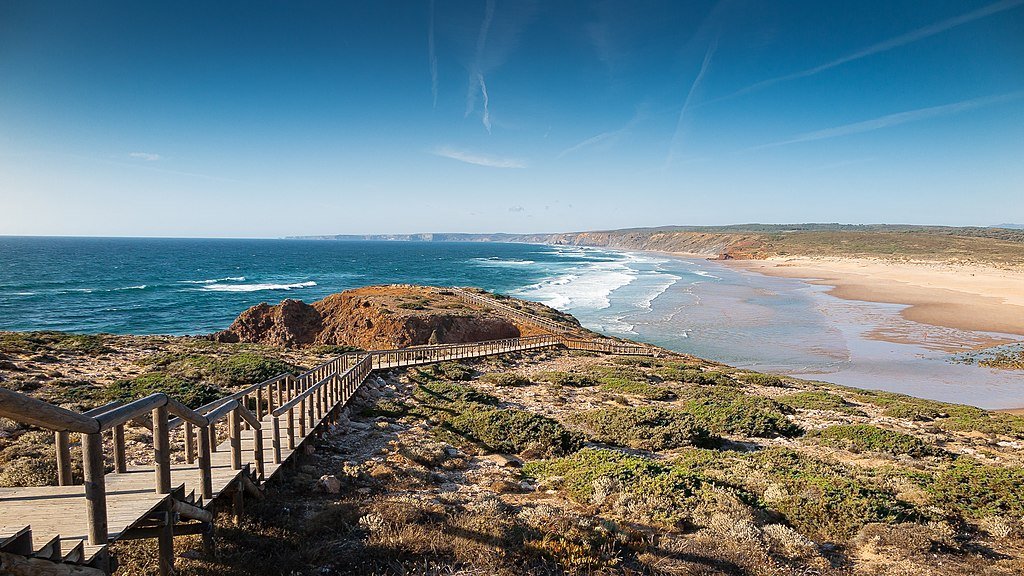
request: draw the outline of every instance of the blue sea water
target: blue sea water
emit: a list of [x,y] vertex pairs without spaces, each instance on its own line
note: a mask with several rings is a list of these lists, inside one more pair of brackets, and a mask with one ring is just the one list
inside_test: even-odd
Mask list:
[[[767,277],[710,261],[579,247],[492,243],[364,242],[285,240],[48,238],[0,237],[0,330],[59,330],[90,333],[151,334],[205,334],[226,328],[241,311],[260,302],[276,303],[287,297],[310,301],[350,288],[376,284],[471,285],[545,303],[575,315],[588,328],[659,345],[738,366],[993,408],[1024,406],[1024,372],[996,371],[949,362],[957,344],[967,349],[989,335],[924,326],[900,318],[900,306],[841,300],[825,294],[825,288],[790,279]],[[900,334],[896,342],[877,338],[878,333]]]

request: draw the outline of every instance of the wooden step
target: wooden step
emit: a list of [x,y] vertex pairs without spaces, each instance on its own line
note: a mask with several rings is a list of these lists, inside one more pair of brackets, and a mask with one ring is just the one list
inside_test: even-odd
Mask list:
[[61,553],[61,539],[59,535],[51,538],[51,539],[41,546],[36,546],[33,555],[34,557],[49,560],[55,562],[60,562],[64,556]]
[[29,556],[33,553],[32,540],[32,534],[30,526],[13,527],[9,526],[0,527],[0,551],[6,552],[23,556]]
[[67,550],[63,555],[62,561],[68,563],[82,564],[85,563],[85,554],[84,547],[85,541],[81,539],[69,539],[61,541],[62,548]]

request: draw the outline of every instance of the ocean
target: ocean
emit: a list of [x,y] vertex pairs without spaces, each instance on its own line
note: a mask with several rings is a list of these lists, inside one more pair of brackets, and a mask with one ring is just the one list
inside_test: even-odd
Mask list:
[[[310,301],[353,287],[389,283],[475,286],[541,302],[576,315],[588,328],[743,367],[867,388],[885,389],[936,399],[999,408],[1024,406],[1024,372],[998,371],[953,362],[949,343],[968,343],[986,335],[924,326],[903,320],[898,313],[902,306],[840,300],[825,293],[826,288],[791,279],[767,277],[712,261],[579,247],[492,243],[358,242],[287,240],[46,238],[0,237],[0,330],[59,330],[88,333],[143,334],[204,334],[223,329],[245,308],[261,302],[277,303],[286,297]],[[901,333],[903,342],[889,342],[876,336],[887,331]]]

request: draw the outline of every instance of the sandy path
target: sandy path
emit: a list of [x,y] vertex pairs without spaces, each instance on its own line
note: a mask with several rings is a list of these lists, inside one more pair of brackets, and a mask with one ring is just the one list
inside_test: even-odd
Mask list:
[[958,329],[1024,335],[1024,271],[1000,269],[980,266],[917,262],[894,262],[872,259],[852,259],[795,257],[760,260],[732,260],[723,262],[732,266],[769,275],[803,279],[811,283],[832,286],[830,294],[846,299],[909,305],[901,313],[907,320]]

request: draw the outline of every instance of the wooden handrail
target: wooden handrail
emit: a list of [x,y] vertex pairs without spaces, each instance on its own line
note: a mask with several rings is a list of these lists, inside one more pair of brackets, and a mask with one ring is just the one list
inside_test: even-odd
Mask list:
[[166,405],[168,398],[166,394],[159,392],[120,406],[98,415],[94,417],[99,423],[101,432],[105,431],[151,412],[152,410]]
[[[272,412],[273,416],[280,416],[316,392],[319,388],[336,376],[332,374],[313,384],[290,400],[279,407]],[[339,376],[343,376],[355,368],[354,366]]]
[[0,415],[14,420],[57,432],[96,433],[100,431],[100,425],[95,418],[86,416],[5,388],[0,387]]

